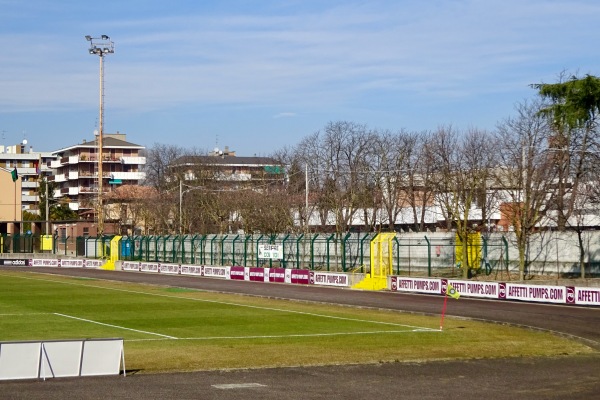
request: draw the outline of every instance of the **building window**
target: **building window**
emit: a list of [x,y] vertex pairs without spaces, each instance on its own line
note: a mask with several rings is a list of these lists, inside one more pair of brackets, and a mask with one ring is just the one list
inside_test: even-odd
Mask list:
[[87,237],[88,235],[89,237],[89,227],[83,227],[83,236]]

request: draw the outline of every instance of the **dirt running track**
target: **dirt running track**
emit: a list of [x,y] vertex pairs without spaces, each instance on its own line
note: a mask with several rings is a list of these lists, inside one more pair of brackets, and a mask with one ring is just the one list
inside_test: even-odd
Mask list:
[[[291,368],[200,372],[156,375],[130,374],[126,377],[69,378],[40,381],[0,381],[0,399],[251,399],[269,399],[288,400],[332,398],[341,399],[488,399],[600,399],[600,353],[591,356],[457,361]],[[439,314],[441,306],[440,297],[386,292],[368,292],[320,287],[231,281],[204,278],[82,269],[26,268],[30,271],[113,280],[145,283],[283,298]],[[527,303],[468,299],[463,297],[460,302],[453,302],[447,314],[549,330],[573,337],[600,351],[600,308],[548,305]]]

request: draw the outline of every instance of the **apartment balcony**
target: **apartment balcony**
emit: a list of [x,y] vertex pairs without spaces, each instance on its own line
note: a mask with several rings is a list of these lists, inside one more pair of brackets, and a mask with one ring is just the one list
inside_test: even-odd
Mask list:
[[[99,191],[99,187],[91,187],[79,186],[78,189],[78,194],[93,194],[97,195]],[[110,192],[109,188],[105,186],[103,186],[103,191],[101,191],[105,194]]]
[[55,182],[59,183],[66,182],[68,179],[68,175],[64,174],[59,174],[55,175]]
[[102,161],[103,159],[103,163],[122,163],[122,161],[121,157],[118,157],[110,155],[104,155]]
[[79,189],[79,193],[82,194],[97,194],[98,192],[98,188],[96,187],[90,187],[80,186]]
[[122,164],[139,165],[145,165],[146,163],[146,157],[140,157],[136,156],[136,157],[129,156],[125,157],[125,156],[120,159]]
[[22,195],[21,197],[21,201],[24,203],[28,202],[29,203],[35,203],[39,202],[39,196],[35,195]]
[[37,175],[37,171],[36,168],[26,167],[17,167],[18,173],[20,176],[23,175]]
[[81,171],[79,172],[78,173],[78,178],[94,178],[98,176],[97,172],[91,171]]
[[221,181],[232,181],[236,182],[245,181],[249,181],[253,178],[251,174],[243,173],[236,173],[234,174],[219,174],[216,178],[216,180]]
[[36,189],[40,186],[39,185],[37,181],[22,181],[21,186],[23,188]]
[[61,188],[60,190],[61,194],[66,195],[78,195],[80,191],[79,187],[70,187],[66,188]]
[[146,172],[109,172],[108,175],[105,172],[104,176],[114,180],[124,180],[131,181],[129,180],[137,181],[144,180],[146,176]]

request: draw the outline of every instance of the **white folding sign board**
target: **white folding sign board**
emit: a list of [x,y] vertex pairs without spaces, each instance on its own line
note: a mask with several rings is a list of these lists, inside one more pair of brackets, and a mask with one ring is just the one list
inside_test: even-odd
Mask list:
[[42,344],[42,364],[40,374],[42,378],[56,377],[67,377],[79,375],[82,351],[82,341],[66,341],[64,342],[46,342]]
[[81,376],[106,375],[119,375],[123,345],[123,340],[105,340],[103,341],[86,341],[84,344],[84,350],[82,359]]
[[56,340],[48,341],[10,342],[0,342],[0,380],[27,379],[40,379],[81,376],[114,375],[119,375],[122,367],[125,375],[123,338],[109,339]]
[[30,342],[20,343],[16,342],[14,343],[4,343],[0,345],[0,379],[33,379],[38,378],[38,373],[40,361],[40,354],[41,342]]

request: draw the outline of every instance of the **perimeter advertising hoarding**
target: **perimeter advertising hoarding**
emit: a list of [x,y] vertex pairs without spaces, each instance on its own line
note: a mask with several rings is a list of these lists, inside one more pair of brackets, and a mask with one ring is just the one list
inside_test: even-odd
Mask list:
[[31,260],[17,259],[0,259],[0,265],[15,266],[29,266]]
[[268,281],[269,276],[269,272],[268,269],[256,267],[251,267],[247,268],[248,272],[248,276],[250,281],[258,281],[263,282]]
[[170,274],[180,274],[180,269],[179,265],[167,264],[159,264],[159,273]]
[[216,278],[221,278],[230,279],[230,267],[208,266],[204,266],[202,270],[202,276]]
[[59,259],[34,259],[30,260],[30,266],[35,267],[59,267]]
[[392,290],[404,292],[414,292],[419,293],[438,294],[442,293],[442,283],[440,279],[411,278],[396,277],[392,277]]
[[[568,304],[590,306],[600,306],[600,288],[550,285],[532,285],[515,282],[492,282],[400,277],[391,275],[389,279],[391,291],[436,294],[444,294],[449,281],[461,296],[508,300],[514,300],[561,304]],[[121,270],[132,271],[193,275],[228,279],[300,284],[308,284],[344,287],[350,287],[350,275],[341,273],[318,272],[306,270],[275,268],[201,266],[122,261]],[[0,259],[0,265],[13,266],[54,267],[98,267],[103,266],[104,260],[72,259]]]
[[286,281],[286,270],[283,268],[270,268],[268,272],[268,276],[269,282],[281,283],[285,283]]
[[[453,280],[450,283],[459,294],[464,296],[495,299],[499,298],[499,283],[495,282],[467,281]],[[442,294],[445,294],[445,280],[442,280],[443,289]]]
[[246,279],[246,272],[245,267],[237,266],[234,266],[230,267],[230,279],[235,280],[248,280],[250,279]]
[[140,269],[140,263],[138,262],[123,261],[121,265],[121,269],[127,271],[139,271]]
[[572,303],[580,305],[600,305],[600,288],[596,287],[567,287],[567,303]]
[[181,265],[180,268],[180,272],[182,275],[203,276],[203,266],[187,265]]
[[286,270],[286,272],[289,272],[292,284],[309,284],[310,282],[310,272],[307,270],[303,270],[296,269],[292,270]]
[[66,268],[71,267],[77,268],[78,267],[84,267],[84,260],[78,259],[60,259],[59,262],[59,266],[62,267]]
[[310,284],[329,286],[343,287],[347,287],[350,285],[349,281],[349,277],[347,274],[335,273],[329,273],[310,271]]
[[501,283],[499,285],[499,294],[498,298],[502,299],[513,300],[531,301],[538,302],[563,304],[567,303],[567,288],[564,286],[529,285],[514,283]]

